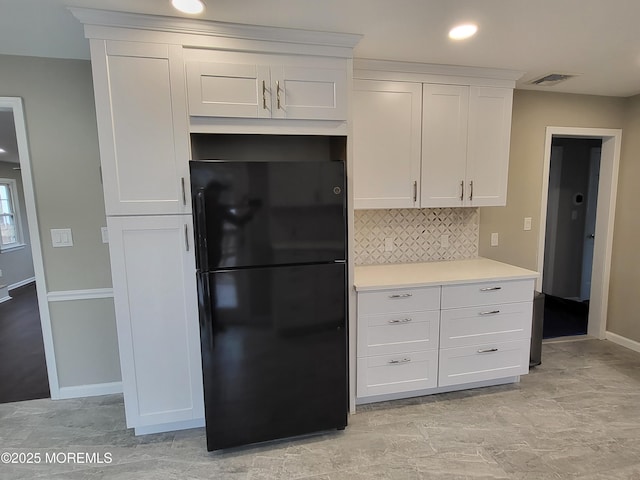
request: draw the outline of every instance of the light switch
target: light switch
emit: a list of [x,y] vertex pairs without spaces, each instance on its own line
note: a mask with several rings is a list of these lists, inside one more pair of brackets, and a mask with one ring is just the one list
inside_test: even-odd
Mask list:
[[499,234],[497,233],[492,233],[491,236],[491,246],[493,247],[498,246],[499,242]]
[[530,217],[525,217],[524,220],[524,224],[523,229],[526,231],[530,231],[532,227],[532,218]]
[[51,229],[52,246],[55,248],[62,247],[69,247],[73,246],[72,232],[70,228],[66,228],[64,229]]
[[108,230],[108,228],[106,227],[101,227],[101,232],[102,242],[106,244],[109,243]]

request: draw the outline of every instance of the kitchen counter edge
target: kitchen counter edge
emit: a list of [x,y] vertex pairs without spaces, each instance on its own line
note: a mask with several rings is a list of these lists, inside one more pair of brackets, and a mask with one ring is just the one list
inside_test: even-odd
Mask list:
[[534,271],[489,259],[480,257],[472,259],[417,263],[366,265],[355,267],[354,287],[356,291],[361,291],[461,284],[467,283],[500,281],[538,278],[539,273]]

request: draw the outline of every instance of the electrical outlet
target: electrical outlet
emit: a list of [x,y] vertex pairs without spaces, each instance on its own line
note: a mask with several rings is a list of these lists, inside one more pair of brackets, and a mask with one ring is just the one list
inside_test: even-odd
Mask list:
[[532,218],[530,217],[526,217],[524,218],[524,222],[523,229],[526,231],[530,231],[532,227]]
[[440,236],[440,246],[443,248],[448,248],[449,246],[449,236],[448,234],[444,234]]
[[385,252],[390,252],[394,250],[394,239],[392,238],[385,238],[385,242],[384,246]]
[[101,227],[101,231],[102,243],[106,244],[109,243],[108,231],[107,227]]
[[491,236],[491,246],[494,247],[499,245],[499,234],[497,233],[492,233]]

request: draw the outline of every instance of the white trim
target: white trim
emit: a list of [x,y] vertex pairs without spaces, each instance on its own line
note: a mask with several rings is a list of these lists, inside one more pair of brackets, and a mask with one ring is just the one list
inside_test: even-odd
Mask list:
[[17,288],[27,285],[36,281],[36,277],[30,277],[26,279],[7,286],[8,290],[10,291]]
[[617,344],[637,352],[640,352],[640,342],[635,341],[609,331],[606,331],[605,338],[613,343]]
[[0,248],[0,253],[9,253],[15,251],[20,250],[26,247],[26,244],[22,243],[16,243],[8,247]]
[[[115,32],[121,37],[132,34],[132,30],[137,30],[138,35],[148,33],[160,43],[175,43],[169,40],[169,36],[183,35],[182,44],[187,45],[201,46],[208,41],[215,40],[218,44],[227,45],[226,40],[237,41],[236,48],[240,44],[247,46],[253,42],[272,42],[283,45],[302,45],[306,48],[313,47],[325,48],[330,56],[351,58],[353,48],[363,36],[358,34],[327,32],[308,30],[232,23],[154,15],[112,11],[73,7],[68,7],[71,12],[85,27],[85,37],[105,39]],[[109,32],[105,31],[103,27],[109,27]]]
[[54,302],[95,299],[108,298],[113,298],[113,288],[101,288],[99,289],[73,290],[63,291],[48,291],[47,298],[49,302]]
[[205,418],[199,418],[197,419],[155,425],[135,427],[134,431],[136,436],[182,430],[204,427],[205,425]]
[[22,99],[18,97],[0,97],[0,107],[9,108],[13,111],[22,180],[28,226],[31,242],[31,249],[35,275],[36,287],[47,369],[51,399],[57,399],[60,395],[49,307],[47,299],[46,283],[44,271],[44,266],[35,198],[34,186],[24,112]]
[[602,147],[596,221],[590,308],[588,322],[588,335],[600,339],[605,339],[613,238],[613,234],[622,136],[622,129],[579,128],[575,127],[556,127],[548,126],[546,130],[541,199],[540,224],[537,258],[538,271],[541,272],[535,287],[542,292],[542,283],[544,272],[544,257],[548,192],[551,145],[554,136],[594,138],[602,138]]
[[110,383],[94,384],[64,387],[60,387],[57,399],[64,399],[79,398],[123,393],[122,382],[112,382]]
[[3,303],[12,299],[12,297],[8,295],[2,298],[0,298],[0,303]]

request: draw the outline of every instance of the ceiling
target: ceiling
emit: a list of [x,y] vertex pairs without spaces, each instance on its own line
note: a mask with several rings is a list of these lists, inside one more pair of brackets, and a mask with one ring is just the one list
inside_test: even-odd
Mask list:
[[[563,92],[626,97],[640,93],[640,38],[637,22],[640,17],[640,1],[633,0],[206,0],[207,8],[201,18],[219,21],[363,34],[363,38],[354,50],[355,57],[455,65],[490,67],[518,70],[524,73],[517,86],[522,88]],[[88,41],[84,39],[81,26],[64,5],[174,16],[179,16],[166,0],[0,0],[0,53],[65,58],[89,58]],[[447,32],[453,25],[463,21],[473,21],[479,25],[478,34],[472,39],[456,43],[448,39]],[[527,85],[528,81],[552,72],[581,74],[556,86],[538,87]]]

